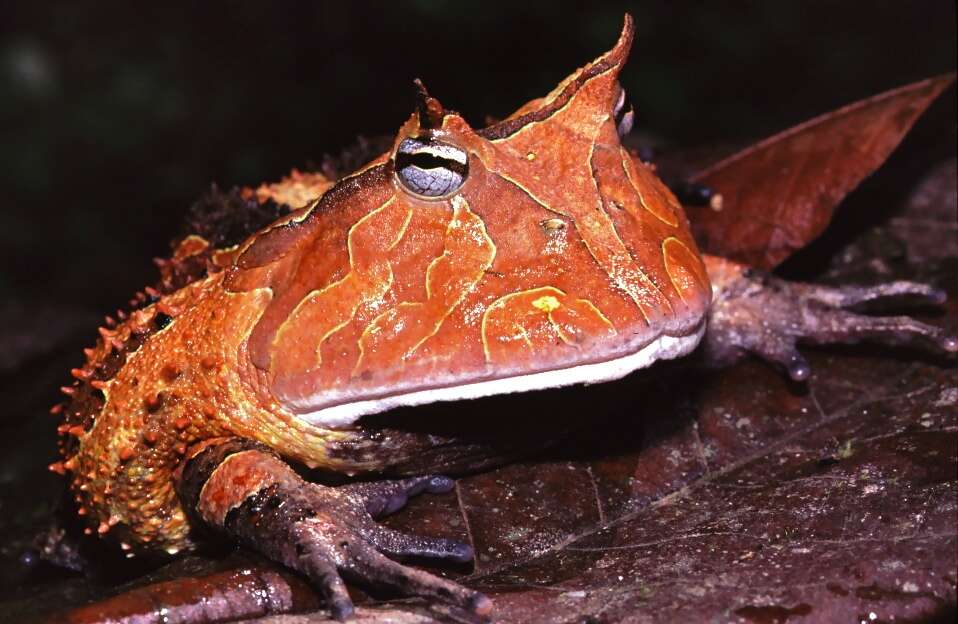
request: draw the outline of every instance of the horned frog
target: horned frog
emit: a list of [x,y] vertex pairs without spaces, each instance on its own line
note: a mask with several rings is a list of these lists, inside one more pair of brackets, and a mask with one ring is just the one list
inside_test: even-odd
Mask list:
[[[457,541],[397,533],[374,522],[420,492],[448,492],[454,481],[440,475],[488,458],[474,447],[457,456],[455,440],[425,432],[372,428],[366,417],[402,407],[616,379],[661,360],[688,355],[704,341],[719,358],[750,352],[785,367],[795,380],[809,375],[795,341],[830,342],[913,335],[953,353],[958,344],[939,329],[902,318],[861,317],[841,308],[866,299],[907,292],[940,303],[942,294],[920,284],[900,282],[875,287],[835,289],[783,282],[698,251],[681,205],[652,169],[620,145],[633,120],[618,79],[632,42],[634,26],[629,16],[616,46],[507,118],[478,131],[420,87],[418,108],[400,129],[390,150],[336,182],[314,174],[260,189],[260,197],[294,208],[236,245],[219,248],[197,235],[186,237],[162,268],[165,287],[140,294],[140,306],[102,333],[60,407],[63,459],[51,468],[67,475],[87,531],[112,539],[127,553],[179,553],[195,546],[199,528],[219,532],[305,575],[323,592],[335,619],[347,619],[354,608],[341,577],[387,586],[486,615],[494,605],[479,592],[394,560],[413,555],[463,562],[473,559],[472,547]],[[305,481],[294,466],[351,476],[388,472],[406,474],[400,480],[355,482],[333,487]]]

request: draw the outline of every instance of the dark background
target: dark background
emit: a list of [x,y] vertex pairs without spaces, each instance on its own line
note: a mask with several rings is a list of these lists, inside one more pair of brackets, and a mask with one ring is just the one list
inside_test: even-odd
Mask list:
[[[954,68],[956,47],[954,2],[736,2],[695,6],[667,1],[587,3],[555,2],[208,2],[183,4],[45,1],[0,2],[0,297],[8,307],[18,301],[66,302],[103,313],[122,305],[133,291],[154,280],[150,257],[164,254],[186,208],[215,181],[222,187],[257,184],[340,151],[358,136],[394,133],[412,109],[412,79],[420,76],[441,101],[481,126],[486,114],[503,116],[529,99],[544,95],[563,77],[612,45],[626,9],[635,16],[639,35],[623,80],[638,113],[637,129],[679,147],[756,138],[858,98]],[[954,139],[954,90],[931,112],[941,120],[918,126]]]

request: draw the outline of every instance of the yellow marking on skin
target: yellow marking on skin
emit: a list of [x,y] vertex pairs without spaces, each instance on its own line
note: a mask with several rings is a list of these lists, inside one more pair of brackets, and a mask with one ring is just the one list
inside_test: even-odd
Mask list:
[[[608,69],[591,77],[581,85],[563,106],[546,120],[567,134],[577,135],[571,148],[580,163],[570,163],[561,158],[559,164],[568,169],[564,177],[565,187],[561,189],[541,184],[539,172],[523,158],[526,145],[542,139],[538,134],[521,138],[522,134],[544,122],[529,123],[515,133],[493,142],[492,149],[476,153],[488,170],[515,186],[546,210],[571,219],[593,260],[609,278],[610,286],[632,300],[647,323],[653,325],[674,314],[669,300],[646,273],[621,238],[611,217],[607,212],[592,167],[593,156],[600,133],[611,129],[611,110],[597,109],[598,103],[591,100],[603,97],[619,65],[611,65]],[[572,116],[576,106],[583,106],[588,116],[584,119]],[[499,144],[511,145],[522,152],[499,148]],[[587,141],[587,148],[578,141]]]
[[[634,301],[648,324],[649,318],[645,308],[652,307],[641,299],[641,293],[630,280],[633,276],[637,276],[636,281],[644,284],[647,293],[656,292],[664,307],[669,307],[668,301],[659,293],[657,288],[637,266],[615,229],[607,213],[603,209],[588,211],[592,213],[598,212],[601,216],[597,216],[589,214],[577,215],[554,208],[536,196],[515,179],[499,171],[492,170],[498,175],[521,190],[531,199],[548,211],[571,219],[591,256],[612,280],[615,285]],[[604,235],[614,243],[610,246],[601,244],[596,238],[595,234]],[[605,261],[599,260],[598,251],[604,247],[612,256]],[[583,216],[588,220],[585,224],[579,217]],[[601,205],[601,200],[597,198],[597,205]]]
[[598,318],[607,326],[612,334],[618,334],[613,324],[597,306],[587,299],[579,298],[576,302],[590,309],[595,315]]
[[488,169],[506,181],[512,184],[522,191],[532,200],[548,211],[571,219],[572,215],[566,213],[561,210],[553,208],[536,196],[520,182],[507,174],[490,167],[487,163],[482,162]]
[[[572,105],[576,99],[585,89],[588,84],[612,71],[617,70],[622,64],[613,64],[603,71],[592,76],[582,83],[565,104],[559,107],[543,120],[530,121],[508,136],[491,140],[492,144],[512,139],[529,129],[550,121],[554,117],[559,115]],[[565,88],[588,68],[600,62],[608,56],[608,52],[590,63],[564,79],[542,100],[542,104],[536,109],[527,113],[533,113],[550,105],[564,92]]]
[[[489,140],[493,144],[512,140],[519,136],[523,133],[542,124],[547,122],[554,117],[560,114],[565,110],[570,107],[578,94],[578,91],[564,104],[543,120],[535,121],[530,121],[514,132],[504,137]],[[551,105],[551,101],[543,104],[543,107]],[[536,110],[541,110],[541,108]]]
[[[348,433],[327,429],[321,429],[306,425],[283,406],[275,405],[272,412],[264,415],[260,410],[259,403],[252,403],[240,397],[234,399],[238,406],[237,413],[243,417],[233,421],[232,426],[240,427],[234,430],[235,434],[257,440],[272,448],[283,448],[285,454],[312,469],[329,466],[335,463],[325,452],[330,443],[348,437]],[[257,290],[241,293],[221,291],[228,304],[237,306],[241,309],[263,307],[267,304],[266,289]],[[250,322],[234,343],[241,345],[247,344],[256,322]],[[256,298],[246,302],[252,295]]]
[[[645,210],[664,223],[672,227],[678,227],[678,221],[673,213],[668,213],[662,214],[655,204],[651,205],[647,202],[643,193],[636,181],[634,173],[636,165],[632,160],[630,156],[624,148],[620,146],[620,156],[624,172],[632,187],[639,199],[640,203]],[[664,197],[665,201],[670,202],[668,197]]]
[[[695,291],[703,287],[708,289],[709,283],[707,277],[699,267],[696,254],[686,245],[676,237],[668,237],[663,241],[661,246],[665,268],[670,280],[680,299],[688,304],[685,294],[686,291],[691,290]],[[686,258],[678,258],[678,254],[684,254]],[[690,278],[698,284],[689,284]]]
[[[354,232],[368,221],[372,219],[385,210],[395,201],[395,195],[389,199],[381,206],[363,217],[354,224],[350,229],[347,236],[347,249],[350,256],[351,269],[353,265],[353,258],[355,254],[355,249]],[[412,217],[412,211],[410,207],[405,206],[405,214],[403,222],[399,229],[395,233],[393,238],[385,248],[386,251],[391,251],[402,239],[407,229]]]
[[[272,343],[273,365],[279,375],[283,365],[281,361],[294,359],[289,357],[292,350],[312,349],[315,355],[312,364],[318,366],[322,364],[321,345],[331,336],[351,322],[360,306],[381,299],[393,285],[393,271],[385,254],[394,248],[404,236],[412,217],[412,210],[407,204],[395,201],[395,195],[352,225],[347,235],[347,248],[351,270],[341,279],[309,293],[303,298],[279,328]],[[377,249],[363,249],[368,255],[361,264],[358,259],[356,239],[360,234],[367,235],[376,241],[375,234],[393,229],[392,236]],[[297,333],[306,323],[309,327],[306,336],[319,334],[319,339],[306,344]],[[400,227],[390,228],[389,221],[401,218]],[[275,354],[282,354],[283,358],[277,358]]]
[[[274,346],[282,340],[287,327],[294,325],[293,320],[300,314],[301,308],[305,308],[334,288],[342,285],[347,280],[344,278],[321,289],[312,291],[297,305],[280,327],[273,342]],[[349,314],[338,323],[331,326],[316,339],[316,365],[322,365],[321,346],[328,338],[342,329],[353,319],[358,308],[364,302],[358,299],[353,305]],[[381,293],[370,293],[375,299],[377,295],[382,296],[393,283],[393,274],[390,267],[387,279],[384,283],[385,287]]]
[[559,337],[565,344],[579,350],[579,347],[573,336],[568,335],[550,313],[546,316],[553,329]]
[[[490,142],[495,144],[500,142],[512,140],[519,136],[523,133],[542,124],[549,122],[560,115],[574,104],[576,100],[585,89],[588,84],[612,71],[616,69],[617,65],[611,65],[608,69],[589,78],[586,82],[582,83],[573,95],[561,106],[552,112],[549,116],[544,119],[536,121],[530,121],[514,132],[505,137],[490,140]],[[572,81],[580,72],[578,72],[566,78],[554,91],[558,93],[553,97],[549,97],[538,110],[549,106],[563,91],[567,83]]]
[[[495,318],[502,326],[503,332],[498,335],[499,342],[510,342],[520,338],[531,352],[535,349],[529,330],[530,325],[540,322],[543,315],[559,339],[568,346],[579,349],[579,342],[575,336],[566,331],[566,326],[577,321],[582,325],[579,329],[592,337],[602,332],[612,336],[617,333],[612,323],[590,301],[583,299],[574,299],[558,288],[547,286],[508,294],[494,301],[485,311],[481,323],[481,335],[485,360],[491,364],[496,359],[490,345],[493,330],[490,326]],[[557,318],[560,313],[565,317],[565,322]],[[585,326],[590,321],[594,324],[591,329]]]
[[[573,305],[580,305],[588,309],[600,322],[606,326],[605,331],[611,335],[616,335],[617,331],[611,321],[590,301],[582,298],[569,302]],[[562,324],[556,319],[556,315],[564,311],[557,308],[549,313],[548,317],[550,322],[559,336],[565,343],[578,349],[579,347],[575,337],[567,334]],[[567,310],[573,306],[566,305]]]
[[259,238],[275,230],[294,224],[300,223],[306,219],[325,194],[315,199],[310,203],[295,209],[280,219],[271,223],[244,241],[233,247],[238,250],[237,259],[256,243]]
[[337,180],[326,189],[323,194],[316,198],[312,204],[308,204],[308,208],[302,217],[296,221],[301,221],[310,215],[318,205],[321,199],[333,188],[342,183],[346,182],[359,176],[373,168],[382,164],[389,160],[389,154],[385,153],[375,158],[352,173]]
[[[655,283],[649,278],[637,263],[621,238],[611,218],[606,211],[596,176],[592,173],[594,150],[603,125],[609,121],[612,115],[607,115],[596,131],[590,143],[586,162],[595,193],[598,213],[603,226],[607,229],[615,241],[614,249],[610,250],[613,255],[609,260],[610,268],[606,270],[620,288],[630,296],[639,308],[647,323],[651,325],[650,315],[644,306],[650,305],[640,300],[643,291],[647,293],[659,293],[658,302],[668,308],[668,315],[674,314],[671,304]],[[602,265],[587,242],[587,246],[597,263]]]
[[[503,296],[498,299],[488,306],[483,315],[481,322],[481,337],[483,345],[484,355],[487,362],[491,364],[492,358],[489,346],[488,337],[489,332],[488,327],[490,315],[500,309],[505,309],[514,298],[538,291],[553,291],[561,295],[565,294],[558,289],[551,287],[545,287],[531,291],[520,291]],[[525,329],[520,325],[516,324],[517,335],[523,337],[528,347],[532,348],[532,344]]]
[[532,305],[542,311],[548,313],[560,307],[559,301],[554,296],[548,295],[539,298],[533,301]]
[[[497,251],[494,243],[488,234],[481,218],[470,210],[468,203],[460,194],[452,197],[453,215],[446,229],[444,252],[428,264],[425,277],[426,302],[403,302],[377,316],[364,330],[359,340],[360,355],[353,371],[354,376],[365,369],[389,366],[410,358],[426,341],[437,333],[446,319],[476,285],[491,266]],[[443,270],[447,274],[437,277]]]
[[518,326],[516,328],[517,331],[516,336],[524,342],[528,348],[533,349],[533,344],[531,338],[525,328]]
[[241,255],[254,244],[259,237],[279,228],[305,221],[315,210],[325,195],[332,189],[339,185],[357,177],[371,169],[386,162],[388,154],[384,154],[371,161],[356,171],[330,184],[322,194],[303,206],[296,208],[282,218],[271,223],[253,236],[249,237],[245,242],[241,243],[242,247],[237,257]]

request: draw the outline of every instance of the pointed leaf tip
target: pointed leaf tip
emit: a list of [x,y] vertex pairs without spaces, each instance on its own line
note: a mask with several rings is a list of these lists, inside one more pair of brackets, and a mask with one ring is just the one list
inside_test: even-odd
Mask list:
[[688,210],[695,236],[704,251],[764,268],[773,268],[818,237],[829,224],[836,207],[861,181],[884,163],[923,112],[956,79],[954,73],[926,79],[864,99],[812,119],[757,143],[705,169],[691,178],[691,182],[706,185],[722,196],[722,210],[705,208]]

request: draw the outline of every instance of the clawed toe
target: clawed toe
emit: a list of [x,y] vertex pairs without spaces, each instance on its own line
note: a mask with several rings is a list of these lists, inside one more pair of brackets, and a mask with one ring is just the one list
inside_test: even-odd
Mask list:
[[913,344],[935,352],[950,354],[958,353],[958,339],[939,327],[920,322],[908,316],[868,316],[849,310],[865,304],[882,303],[892,299],[907,298],[923,303],[939,305],[945,301],[945,293],[926,284],[907,281],[897,281],[866,287],[856,286],[834,287],[784,281],[769,274],[724,262],[717,277],[705,346],[705,359],[714,364],[727,364],[748,352],[785,369],[792,380],[803,381],[811,375],[811,368],[795,347],[798,343],[817,344],[853,343],[867,341],[883,344]]
[[805,381],[811,375],[811,368],[807,361],[797,349],[794,337],[787,334],[779,333],[768,327],[764,327],[761,331],[756,333],[749,342],[749,351],[769,363],[781,367],[793,381]]
[[336,495],[355,511],[340,517],[314,517],[304,520],[297,525],[295,538],[304,557],[308,558],[304,569],[325,591],[335,618],[344,619],[352,613],[352,605],[342,583],[340,575],[349,579],[390,589],[402,594],[435,598],[481,616],[491,610],[491,602],[482,594],[428,573],[405,566],[391,559],[424,558],[460,563],[471,561],[475,557],[472,547],[457,540],[406,534],[380,526],[372,519],[398,511],[410,497],[423,493],[444,493],[454,488],[454,481],[444,476],[422,476],[392,481],[351,484],[338,489]]
[[792,286],[807,299],[817,301],[827,306],[835,308],[844,308],[899,298],[909,298],[935,305],[942,305],[947,299],[946,293],[927,284],[916,282],[899,280],[871,286],[856,286],[832,287],[809,284],[796,284]]
[[402,508],[408,501],[409,497],[424,493],[438,494],[447,492],[454,488],[455,482],[448,477],[436,475],[428,475],[392,481],[373,482],[352,484],[341,488],[343,492],[359,498],[364,502],[367,512],[375,518],[392,514]]
[[473,554],[470,546],[451,540],[406,535],[379,527],[353,532],[347,528],[331,526],[317,519],[307,519],[296,524],[293,534],[300,556],[300,568],[322,589],[328,600],[333,617],[342,622],[353,613],[353,606],[341,578],[390,589],[405,595],[433,598],[481,616],[488,614],[492,607],[491,601],[480,593],[429,573],[402,565],[385,556],[426,556],[462,561],[470,560]]
[[886,344],[913,344],[924,347],[932,351],[941,351],[947,354],[958,350],[958,339],[947,334],[944,329],[918,321],[908,316],[890,316],[886,317],[861,315],[843,310],[823,309],[814,311],[816,316],[810,320],[808,329],[802,337],[805,341],[813,344],[852,343],[866,340]]
[[467,544],[455,540],[404,534],[381,527],[367,538],[374,543],[380,551],[394,558],[419,557],[443,560],[458,563],[465,563],[471,561],[474,557],[473,548]]
[[435,599],[479,615],[485,615],[493,608],[490,600],[478,592],[420,570],[405,566],[389,558],[423,557],[463,563],[473,558],[473,548],[456,540],[403,534],[378,525],[373,517],[397,510],[412,496],[423,492],[446,493],[455,485],[449,477],[427,476],[385,482],[356,484],[335,488],[307,482],[271,451],[255,442],[238,438],[224,438],[190,455],[183,467],[177,484],[178,495],[200,520],[266,556],[308,576],[325,597],[333,618],[342,621],[350,617],[354,609],[343,579],[389,588],[401,594]]
[[332,618],[338,621],[345,621],[354,613],[354,606],[350,597],[348,591],[333,562],[329,560],[316,545],[314,540],[305,538],[301,535],[298,542],[302,545],[302,553],[300,557],[303,571],[316,583],[326,599]]

